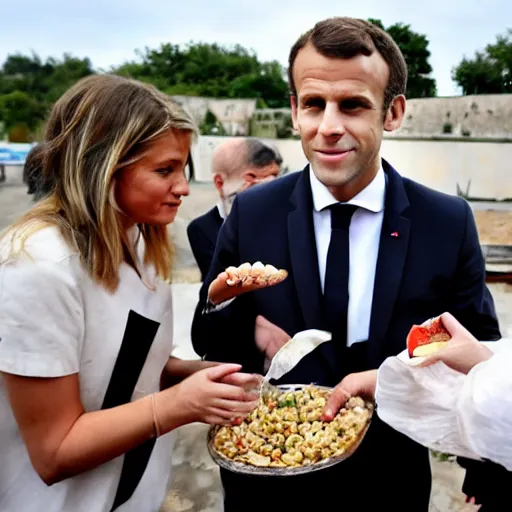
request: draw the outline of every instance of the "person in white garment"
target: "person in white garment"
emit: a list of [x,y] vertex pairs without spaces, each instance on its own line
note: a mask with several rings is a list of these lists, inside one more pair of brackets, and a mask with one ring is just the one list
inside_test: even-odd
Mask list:
[[184,170],[196,130],[192,121],[170,98],[149,85],[111,75],[97,75],[80,80],[55,103],[45,130],[42,168],[52,187],[48,194],[0,236],[0,511],[47,512],[154,512],[163,504],[171,471],[172,429],[193,422],[224,424],[248,413],[255,407],[257,375],[240,373],[241,365],[179,360],[171,356],[173,320],[170,285],[172,252],[166,226],[174,220],[183,196],[189,192]]
[[400,432],[429,447],[457,455],[493,461],[512,471],[512,442],[509,435],[512,430],[512,347],[509,340],[505,339],[489,343],[477,341],[450,313],[444,313],[440,319],[452,337],[446,346],[422,360],[421,364],[416,365],[413,359],[397,356],[387,359],[379,369],[347,375],[334,390],[324,412],[324,420],[330,420],[350,396],[361,395],[375,398],[379,417]]

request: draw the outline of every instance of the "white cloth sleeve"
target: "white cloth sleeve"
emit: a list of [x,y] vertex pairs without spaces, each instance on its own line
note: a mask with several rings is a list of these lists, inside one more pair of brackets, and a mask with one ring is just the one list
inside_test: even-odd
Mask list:
[[75,282],[67,262],[57,263],[50,261],[33,261],[26,257],[0,265],[0,371],[23,376],[40,377],[60,377],[78,372],[83,334],[84,315],[80,292]]
[[464,375],[449,368],[441,362],[425,368],[413,367],[399,357],[389,357],[380,367],[378,371],[376,393],[377,413],[382,420],[393,428],[422,445],[434,450],[475,459],[480,458],[471,449],[460,435],[457,412],[457,404],[464,379]]
[[495,353],[489,360],[474,367],[467,376],[453,370],[441,362],[425,368],[414,367],[407,364],[407,354],[403,353],[396,357],[389,358],[379,367],[376,392],[377,412],[380,418],[396,430],[427,447],[442,452],[478,460],[484,458],[501,464],[512,470],[512,442],[509,435],[512,430],[512,376],[510,369],[512,362],[512,351],[509,339],[487,344]]
[[208,314],[218,312],[222,310],[229,305],[237,298],[235,297],[231,299],[229,299],[216,305],[213,304],[208,301],[202,313],[204,314]]
[[512,341],[508,340],[501,340],[488,346],[495,345],[495,355],[488,360],[474,367],[468,374],[462,387],[458,402],[458,414],[461,437],[465,438],[472,451],[481,457],[503,465],[507,470],[512,471]]

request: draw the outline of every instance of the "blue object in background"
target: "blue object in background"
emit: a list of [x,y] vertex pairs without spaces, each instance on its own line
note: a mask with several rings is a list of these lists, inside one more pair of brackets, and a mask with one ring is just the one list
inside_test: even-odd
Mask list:
[[0,165],[24,165],[27,155],[31,149],[35,144],[27,143],[0,143]]

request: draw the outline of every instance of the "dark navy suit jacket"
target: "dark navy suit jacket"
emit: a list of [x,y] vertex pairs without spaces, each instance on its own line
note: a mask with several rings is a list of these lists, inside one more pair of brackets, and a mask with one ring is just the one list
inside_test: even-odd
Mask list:
[[[353,361],[338,339],[321,345],[280,381],[291,383],[316,383],[331,386],[339,382],[348,372],[376,368],[389,356],[396,355],[404,349],[407,334],[412,326],[448,310],[480,340],[497,340],[500,336],[493,300],[485,284],[485,266],[471,207],[461,198],[440,193],[400,176],[387,162],[383,161],[387,182],[384,216],[373,292],[369,338]],[[257,315],[262,315],[292,335],[306,329],[322,329],[326,327],[319,275],[312,214],[313,208],[308,166],[304,171],[291,174],[242,193],[236,198],[230,215],[221,228],[211,268],[203,284],[192,328],[192,339],[195,351],[209,360],[237,362],[248,372],[263,372],[263,358],[254,343],[254,323]],[[375,418],[363,444],[354,456],[331,470],[324,470],[308,476],[288,478],[277,483],[271,479],[245,478],[222,471],[226,510],[250,510],[242,507],[242,500],[253,492],[275,492],[288,498],[274,508],[290,507],[290,497],[298,486],[348,486],[356,494],[364,492],[368,511],[390,504],[394,510],[427,511],[430,491],[430,471],[427,450],[392,429]],[[279,285],[240,296],[220,312],[203,314],[209,284],[226,267],[256,260],[289,271],[289,277]],[[321,511],[337,502],[336,510],[351,510],[349,505],[327,493],[315,503]],[[293,510],[306,510],[303,496],[293,504]]]
[[204,281],[210,267],[215,249],[218,235],[221,225],[222,227],[223,220],[218,210],[217,205],[214,208],[190,222],[187,228],[187,235],[193,254],[201,273],[201,279]]

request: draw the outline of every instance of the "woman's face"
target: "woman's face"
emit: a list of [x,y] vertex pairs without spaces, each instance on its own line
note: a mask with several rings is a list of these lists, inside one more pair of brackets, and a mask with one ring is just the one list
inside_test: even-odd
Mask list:
[[181,197],[189,195],[189,188],[185,173],[185,169],[191,145],[191,133],[175,130],[170,130],[149,144],[142,157],[135,163],[119,171],[116,176],[115,191],[115,198],[118,206],[129,220],[129,224],[139,224],[166,225],[173,222],[181,202]]

